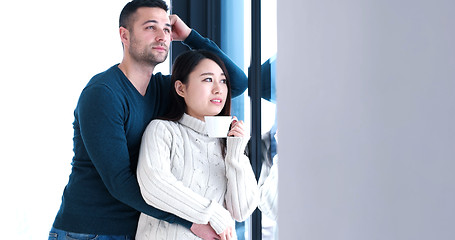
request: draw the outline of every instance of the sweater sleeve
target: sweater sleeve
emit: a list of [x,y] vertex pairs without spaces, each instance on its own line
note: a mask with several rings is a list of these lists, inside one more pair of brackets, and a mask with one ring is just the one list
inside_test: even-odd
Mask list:
[[139,185],[132,169],[123,122],[122,106],[118,99],[116,99],[108,87],[99,85],[93,86],[84,90],[79,101],[77,111],[81,133],[87,152],[102,180],[111,195],[125,204],[139,211],[171,223],[178,223],[190,229],[192,223],[173,215],[150,206],[145,202],[140,193]]
[[[214,201],[204,198],[187,187],[172,174],[171,169],[171,155],[176,155],[176,157],[183,157],[179,149],[174,149],[172,146],[174,140],[169,125],[165,121],[156,121],[151,122],[144,132],[139,155],[137,174],[139,184],[143,197],[147,203],[164,211],[172,213],[191,222],[199,224],[205,224],[209,223],[217,233],[221,233],[229,226],[234,226],[234,222],[229,212],[221,205]],[[172,151],[177,151],[172,154]]]
[[240,95],[247,89],[248,85],[248,79],[244,71],[233,62],[214,42],[207,38],[202,37],[198,32],[193,29],[190,34],[183,43],[187,46],[192,49],[202,49],[207,50],[213,52],[219,56],[224,63],[227,69],[231,82],[232,96],[233,98]]
[[262,213],[266,215],[271,219],[277,221],[278,201],[278,165],[277,161],[278,155],[276,155],[274,159],[275,159],[274,164],[270,167],[265,160],[263,161],[261,173],[259,180],[260,199],[259,206],[258,206]]
[[244,154],[245,147],[249,138],[231,137],[227,137],[227,149],[225,161],[226,163],[226,176],[228,180],[226,196],[225,197],[226,206],[230,213],[231,213],[235,220],[240,221],[246,220],[258,206],[259,198],[259,191],[255,176],[248,158]]

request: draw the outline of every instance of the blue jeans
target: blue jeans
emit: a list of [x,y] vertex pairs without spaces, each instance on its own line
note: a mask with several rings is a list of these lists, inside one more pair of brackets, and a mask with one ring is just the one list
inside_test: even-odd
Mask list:
[[57,229],[52,227],[52,228],[49,234],[49,240],[132,240],[135,238],[131,236],[111,235],[103,235],[89,234],[77,233],[69,232]]

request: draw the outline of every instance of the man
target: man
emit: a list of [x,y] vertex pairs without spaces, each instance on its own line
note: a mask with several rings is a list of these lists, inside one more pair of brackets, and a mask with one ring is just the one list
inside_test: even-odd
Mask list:
[[181,19],[174,15],[168,16],[166,3],[161,0],[134,0],[125,6],[121,13],[119,31],[124,51],[124,56],[122,62],[93,77],[82,92],[74,113],[74,152],[72,172],[63,194],[61,206],[48,239],[66,239],[67,235],[75,239],[80,239],[98,235],[99,239],[134,239],[140,212],[190,228],[196,235],[204,239],[224,239],[224,236],[216,234],[208,224],[195,224],[147,205],[141,195],[135,174],[139,148],[143,131],[152,118],[163,114],[167,108],[167,100],[170,87],[170,76],[165,76],[160,73],[152,74],[156,65],[164,61],[168,54],[170,42],[174,40],[182,41],[191,48],[213,51],[222,58],[225,63],[232,80],[232,96],[240,95],[247,87],[247,76],[211,41],[202,37],[195,31],[189,28]]

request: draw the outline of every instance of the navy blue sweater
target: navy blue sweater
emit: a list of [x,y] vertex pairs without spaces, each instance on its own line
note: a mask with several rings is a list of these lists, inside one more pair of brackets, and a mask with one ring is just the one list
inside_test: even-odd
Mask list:
[[[61,206],[53,224],[55,228],[73,232],[109,235],[135,235],[140,211],[156,218],[183,225],[190,228],[192,223],[173,215],[157,209],[146,204],[141,195],[135,174],[141,138],[145,128],[152,119],[163,114],[167,107],[170,88],[170,76],[159,73],[152,76],[144,97],[139,93],[118,67],[115,65],[107,70],[94,76],[83,90],[74,113],[74,155],[72,163],[72,171],[67,185],[64,190]],[[189,48],[210,50],[217,53],[225,63],[232,81],[232,96],[242,95],[247,86],[247,78],[244,72],[233,63],[211,40],[201,37],[194,29],[184,42]]]

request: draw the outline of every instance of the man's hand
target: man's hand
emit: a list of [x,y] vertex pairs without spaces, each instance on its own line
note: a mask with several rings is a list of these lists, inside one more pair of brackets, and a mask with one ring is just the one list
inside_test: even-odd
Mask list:
[[220,237],[213,229],[209,224],[196,224],[194,222],[190,229],[195,235],[205,240],[219,240],[220,238]]
[[174,14],[169,16],[170,20],[171,28],[172,26],[171,40],[176,41],[183,41],[188,37],[191,32],[191,28],[190,28],[176,15]]
[[237,236],[234,227],[231,226],[229,227],[221,233],[219,234],[220,240],[237,240]]

